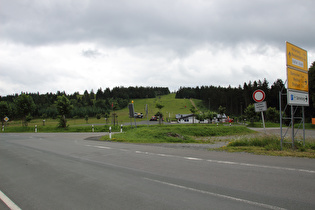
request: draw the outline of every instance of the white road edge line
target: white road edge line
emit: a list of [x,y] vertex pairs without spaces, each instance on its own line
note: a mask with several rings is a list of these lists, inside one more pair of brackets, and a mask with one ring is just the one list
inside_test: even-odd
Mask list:
[[260,203],[243,199],[225,195],[215,193],[202,190],[200,190],[193,188],[187,187],[180,185],[170,183],[157,180],[148,178],[143,178],[145,179],[154,182],[170,186],[183,189],[192,191],[200,193],[207,194],[213,196],[227,199],[244,203],[256,206],[274,210],[285,210],[287,209],[283,208],[266,204],[262,203]]
[[11,200],[0,190],[0,199],[12,210],[21,210],[21,208],[20,208]]
[[289,168],[283,167],[271,166],[265,165],[251,164],[238,162],[224,161],[212,160],[208,160],[206,161],[211,162],[225,164],[236,165],[252,167],[263,168],[275,169],[279,170],[296,171],[308,173],[315,173],[315,171],[302,169]]

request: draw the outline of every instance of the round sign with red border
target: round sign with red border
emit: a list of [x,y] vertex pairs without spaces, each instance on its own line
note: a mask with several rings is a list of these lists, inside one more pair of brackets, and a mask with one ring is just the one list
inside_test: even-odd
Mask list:
[[265,92],[262,90],[259,89],[257,90],[253,93],[253,97],[254,101],[258,103],[264,101],[265,97]]

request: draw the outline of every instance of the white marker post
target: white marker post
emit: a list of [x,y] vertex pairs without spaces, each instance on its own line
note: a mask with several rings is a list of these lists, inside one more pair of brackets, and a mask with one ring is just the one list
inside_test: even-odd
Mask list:
[[111,127],[109,127],[109,137],[111,140]]

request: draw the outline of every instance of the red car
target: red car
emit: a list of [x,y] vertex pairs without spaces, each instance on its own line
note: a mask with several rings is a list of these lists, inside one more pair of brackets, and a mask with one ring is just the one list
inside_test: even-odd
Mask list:
[[155,116],[152,116],[150,120],[151,121],[157,121],[159,119]]

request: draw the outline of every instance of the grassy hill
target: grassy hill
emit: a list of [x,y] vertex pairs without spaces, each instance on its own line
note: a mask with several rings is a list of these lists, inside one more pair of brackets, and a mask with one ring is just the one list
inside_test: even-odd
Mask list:
[[[156,103],[160,103],[164,106],[161,111],[164,115],[164,119],[168,119],[175,120],[176,114],[187,114],[191,113],[190,110],[192,104],[191,100],[192,100],[199,110],[203,110],[202,101],[196,99],[175,99],[175,93],[161,96],[155,98],[141,99],[132,99],[134,103],[135,112],[139,112],[145,115],[145,111],[146,103],[148,106],[148,120],[159,111],[155,107]],[[71,126],[77,126],[91,124],[97,125],[98,124],[102,124],[106,123],[105,118],[97,119],[95,117],[91,117],[88,119],[88,123],[83,119],[68,118],[67,123]],[[123,123],[130,122],[129,113],[128,107],[121,110],[115,111],[118,117],[117,119],[119,123]],[[43,124],[43,119],[34,119],[29,123],[29,127],[34,128],[35,125],[42,126]],[[46,119],[45,123],[46,127],[49,126],[55,127],[58,123],[58,119]],[[7,126],[12,127],[21,126],[22,122],[19,120],[12,120],[7,123]],[[146,116],[142,119],[138,119],[136,121],[147,120]],[[109,124],[111,123],[111,119],[108,119],[107,122]]]
[[[134,106],[135,112],[139,112],[144,114],[145,116],[145,111],[146,103],[148,106],[148,117],[149,119],[159,111],[157,108],[155,108],[156,103],[161,103],[164,107],[160,110],[163,114],[165,119],[170,117],[170,119],[175,119],[175,115],[178,114],[187,114],[191,113],[190,109],[192,105],[190,99],[176,99],[175,97],[175,93],[172,93],[172,94],[161,96],[155,98],[141,99],[134,99]],[[126,122],[130,121],[129,116],[129,110],[128,108],[124,108],[124,109],[116,111],[116,113],[118,116],[118,121],[121,122]],[[192,99],[198,108],[202,104],[201,100]],[[146,115],[143,119],[143,120],[147,120]]]

